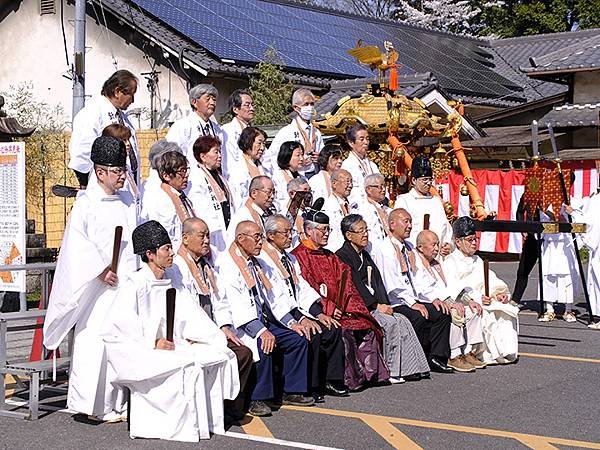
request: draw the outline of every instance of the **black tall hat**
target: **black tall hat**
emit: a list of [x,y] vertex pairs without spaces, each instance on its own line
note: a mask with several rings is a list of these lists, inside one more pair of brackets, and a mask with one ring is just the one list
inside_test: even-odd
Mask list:
[[454,238],[462,238],[476,234],[475,223],[473,219],[467,216],[463,216],[456,219],[452,225],[453,232]]
[[91,150],[91,159],[93,163],[98,165],[122,167],[126,166],[126,150],[125,143],[121,140],[114,137],[104,136],[100,136],[93,142]]
[[329,216],[320,210],[324,204],[324,200],[321,196],[315,200],[312,206],[306,209],[303,215],[304,219],[305,220],[321,224],[329,224]]
[[418,155],[412,160],[411,171],[411,175],[413,179],[424,177],[432,177],[433,175],[432,168],[429,160],[426,156],[422,155]]
[[165,228],[158,222],[154,220],[150,220],[136,227],[132,234],[133,245],[135,254],[142,255],[148,250],[154,250],[166,244],[170,244],[171,240]]

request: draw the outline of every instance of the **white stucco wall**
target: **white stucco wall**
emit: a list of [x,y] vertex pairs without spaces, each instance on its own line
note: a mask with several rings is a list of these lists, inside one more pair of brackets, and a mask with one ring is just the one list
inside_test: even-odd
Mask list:
[[[72,82],[62,76],[68,74],[60,22],[60,2],[57,1],[57,14],[39,16],[39,0],[23,0],[17,11],[11,12],[0,24],[0,51],[3,61],[0,67],[0,90],[6,90],[11,84],[15,85],[22,81],[33,81],[35,97],[51,105],[61,104],[70,122],[72,111]],[[94,20],[87,15],[86,34],[86,96],[99,95],[102,83],[117,69],[128,69],[140,79],[134,103],[130,107],[129,111],[136,108],[150,109],[150,96],[146,86],[146,80],[140,74],[151,70],[148,61],[143,58],[143,53],[112,32],[96,25]],[[159,89],[161,104],[154,107],[160,111],[169,103],[175,110],[172,117],[190,112],[185,82],[167,67],[157,66],[159,72]],[[74,7],[65,1],[65,29],[69,58],[72,62],[73,44],[73,27]],[[140,122],[141,128],[149,128],[149,118],[146,113]],[[138,125],[138,117],[131,117],[134,124]],[[112,52],[117,63],[117,68],[113,64]]]

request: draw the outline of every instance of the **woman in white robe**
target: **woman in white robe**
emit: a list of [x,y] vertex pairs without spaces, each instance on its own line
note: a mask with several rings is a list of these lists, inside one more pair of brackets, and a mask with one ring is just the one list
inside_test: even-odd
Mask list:
[[309,184],[313,194],[314,199],[321,197],[325,199],[332,193],[330,176],[333,171],[340,169],[342,164],[342,154],[341,147],[336,144],[326,144],[320,152],[317,162],[320,171],[309,179]]
[[220,141],[212,136],[200,136],[193,145],[194,158],[199,170],[195,172],[196,179],[192,182],[192,188],[188,195],[194,205],[198,205],[197,215],[207,223],[210,233],[211,250],[214,255],[225,250],[226,232],[233,213],[241,205],[233,203],[234,199],[228,183],[219,172],[222,159]]
[[238,141],[238,145],[243,154],[240,163],[230,168],[227,179],[233,195],[235,199],[234,202],[237,205],[242,205],[248,197],[249,191],[249,186],[252,179],[257,176],[266,174],[265,170],[261,162],[261,158],[264,154],[267,137],[266,133],[258,128],[249,126],[243,130]]
[[275,198],[273,204],[276,212],[286,215],[290,200],[287,187],[289,182],[294,178],[299,176],[298,171],[303,159],[303,145],[296,141],[286,141],[281,146],[277,158],[278,169],[274,170],[272,177],[275,190]]

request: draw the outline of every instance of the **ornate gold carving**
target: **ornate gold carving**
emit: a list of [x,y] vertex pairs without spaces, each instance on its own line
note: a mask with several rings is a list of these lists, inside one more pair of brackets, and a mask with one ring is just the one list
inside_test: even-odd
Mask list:
[[543,228],[542,233],[547,234],[555,234],[559,233],[559,224],[557,223],[551,223],[545,222],[547,223],[542,223]]
[[572,233],[580,234],[588,232],[587,231],[587,224],[583,223],[572,223]]

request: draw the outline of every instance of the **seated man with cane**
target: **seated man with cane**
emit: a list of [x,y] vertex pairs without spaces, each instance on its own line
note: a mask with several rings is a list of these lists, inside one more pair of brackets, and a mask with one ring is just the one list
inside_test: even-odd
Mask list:
[[197,301],[185,289],[173,288],[171,280],[165,277],[165,271],[172,267],[174,254],[169,234],[157,221],[149,221],[137,227],[132,236],[135,254],[140,255],[144,264],[140,270],[131,274],[122,284],[106,322],[104,337],[107,365],[105,369],[115,384],[129,388],[131,392],[130,436],[192,442],[210,438],[210,433],[224,434],[223,399],[235,399],[239,391],[238,369],[235,354],[228,349],[225,335],[206,314]]

